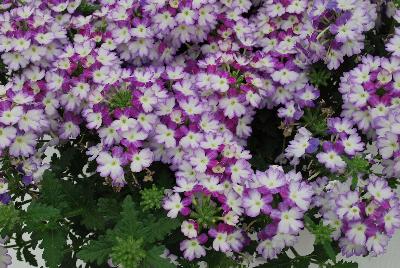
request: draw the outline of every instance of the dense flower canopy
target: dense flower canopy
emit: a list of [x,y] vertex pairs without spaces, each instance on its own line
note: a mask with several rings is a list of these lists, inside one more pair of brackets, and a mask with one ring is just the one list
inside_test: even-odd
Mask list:
[[[257,243],[255,251],[266,260],[275,258],[286,248],[294,245],[300,232],[305,226],[305,214],[312,209],[317,209],[324,225],[334,228],[331,237],[337,241],[344,256],[381,254],[396,229],[400,227],[400,203],[387,179],[400,176],[400,58],[399,27],[386,43],[387,56],[365,55],[356,59],[357,66],[343,74],[337,87],[343,102],[340,113],[327,119],[326,134],[312,132],[312,126],[300,126],[280,157],[287,159],[260,171],[250,165],[251,154],[246,145],[252,133],[251,124],[258,109],[269,109],[280,118],[285,126],[297,126],[307,110],[318,109],[320,93],[319,85],[311,81],[309,73],[315,63],[323,63],[330,70],[337,70],[345,59],[364,51],[366,33],[374,28],[383,6],[377,1],[355,0],[264,0],[191,0],[177,1],[173,0],[27,1],[4,0],[0,5],[0,55],[7,73],[7,81],[0,86],[0,148],[2,157],[7,158],[23,177],[24,185],[40,185],[43,174],[51,165],[43,160],[48,148],[79,140],[88,133],[93,137],[85,146],[89,161],[95,162],[98,174],[115,189],[123,188],[134,174],[145,171],[155,162],[164,162],[174,173],[177,184],[166,192],[162,204],[169,218],[183,217],[181,231],[186,238],[179,243],[183,258],[193,260],[205,256],[209,250],[240,254],[252,241]],[[12,197],[6,178],[0,178],[0,200],[7,205]],[[365,172],[356,165],[360,159],[367,159],[366,165],[382,165],[382,172]],[[247,219],[266,218],[263,228],[250,229]],[[399,19],[400,13],[391,5],[386,5],[386,16]],[[302,165],[310,167],[314,160],[324,172],[306,170]],[[210,248],[204,245],[211,240]]]

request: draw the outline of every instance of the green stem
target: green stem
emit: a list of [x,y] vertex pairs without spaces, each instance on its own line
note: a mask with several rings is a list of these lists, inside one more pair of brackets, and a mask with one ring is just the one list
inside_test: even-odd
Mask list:
[[299,253],[293,248],[295,247],[290,247],[291,252],[292,251],[296,258],[299,257],[301,257]]
[[67,218],[72,218],[78,216],[79,216],[83,213],[84,209],[82,208],[78,209],[77,209],[67,213],[64,215],[66,219]]
[[251,226],[258,220],[254,220],[251,222],[250,223],[246,228],[246,231],[249,231]]
[[18,248],[27,247],[31,246],[32,242],[32,240],[28,240],[30,241],[23,241],[23,242],[19,244],[5,245],[4,248]]
[[318,35],[316,39],[319,40],[323,35],[323,34],[329,30],[330,26],[327,26],[326,28],[321,31]]

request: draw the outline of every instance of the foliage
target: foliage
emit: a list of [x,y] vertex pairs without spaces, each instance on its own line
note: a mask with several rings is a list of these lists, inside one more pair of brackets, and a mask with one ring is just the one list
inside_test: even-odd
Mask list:
[[149,214],[143,215],[137,209],[130,196],[127,196],[122,204],[122,209],[119,220],[113,229],[107,231],[106,235],[99,238],[98,240],[92,241],[78,252],[78,257],[87,262],[96,262],[101,265],[110,256],[115,263],[124,265],[122,267],[142,267],[148,263],[162,265],[170,262],[159,257],[163,250],[158,256],[154,256],[154,252],[160,252],[160,247],[154,244],[161,240],[173,230],[179,226],[179,222],[165,218],[161,218],[157,219],[153,216],[149,216]]
[[324,69],[319,70],[317,69],[313,69],[309,72],[308,76],[310,80],[311,83],[317,87],[326,86],[328,86],[328,84],[330,77],[330,73],[328,70]]
[[304,115],[302,119],[304,122],[304,126],[310,130],[313,134],[320,136],[326,136],[327,134],[327,122],[326,120],[327,116],[323,114],[321,110],[319,109],[307,109],[304,114]]
[[[18,258],[27,262],[35,268],[38,263],[31,252],[38,246],[43,250],[43,258],[48,268],[63,267],[68,264],[75,266],[78,259],[85,261],[91,267],[102,267],[111,257],[115,263],[120,263],[127,267],[172,267],[169,261],[160,257],[165,247],[160,244],[166,237],[180,225],[180,220],[172,220],[162,215],[161,206],[160,190],[154,185],[150,188],[125,190],[118,193],[114,192],[111,187],[102,183],[97,174],[86,176],[83,171],[85,162],[73,160],[78,158],[85,159],[87,158],[75,143],[65,144],[60,158],[54,158],[50,169],[45,171],[40,186],[40,193],[32,192],[31,198],[21,201],[15,201],[12,205],[0,205],[0,235],[12,237],[10,243],[16,243],[10,246],[18,251]],[[157,198],[150,198],[151,203],[145,202],[139,207],[140,193],[150,193],[155,190]],[[150,205],[155,214],[143,213]],[[28,240],[21,236],[25,233],[31,234]],[[26,209],[17,209],[22,203],[26,204]],[[128,250],[134,246],[138,247],[136,251]]]
[[156,185],[152,185],[151,188],[147,188],[140,191],[141,196],[141,200],[140,204],[144,211],[146,210],[159,209],[161,208],[161,202],[164,196],[164,189],[162,188],[157,188]]

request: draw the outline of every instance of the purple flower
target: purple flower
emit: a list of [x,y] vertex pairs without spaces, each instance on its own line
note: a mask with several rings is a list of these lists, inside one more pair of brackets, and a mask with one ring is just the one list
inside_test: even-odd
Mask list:
[[112,154],[112,155],[107,152],[101,152],[96,159],[96,160],[98,164],[97,170],[100,174],[101,176],[105,177],[109,176],[112,178],[116,185],[120,185],[121,186],[125,184],[124,173],[122,166],[123,162],[121,155],[116,154],[116,155]]
[[259,215],[261,211],[266,214],[269,214],[271,208],[268,204],[272,201],[272,197],[271,195],[267,195],[263,196],[261,193],[256,190],[251,190],[246,193],[245,194],[243,198],[243,206],[246,210],[246,214],[251,217],[255,217]]
[[344,148],[345,153],[346,153],[351,156],[355,155],[358,152],[360,152],[364,150],[364,144],[361,140],[361,137],[357,134],[352,134],[348,136],[346,135],[341,135],[340,143]]
[[187,259],[191,261],[191,260],[202,257],[206,255],[206,253],[205,249],[203,245],[206,241],[208,237],[204,234],[202,234],[198,237],[193,239],[187,240],[182,241],[180,245],[180,250],[183,251],[183,256]]
[[306,153],[311,154],[317,151],[318,148],[320,144],[320,140],[316,138],[313,138],[309,140],[309,144],[307,148],[306,149]]
[[292,209],[280,211],[272,217],[279,217],[278,230],[278,232],[287,233],[298,233],[303,226],[304,226],[302,221],[301,220],[302,216],[303,218],[303,213],[297,208],[290,208]]
[[163,208],[167,210],[168,210],[168,212],[167,216],[172,218],[176,218],[179,212],[183,215],[187,215],[190,211],[188,207],[187,207],[190,203],[190,199],[186,199],[182,200],[179,194],[175,192],[175,194],[165,198],[163,204]]
[[319,162],[324,165],[333,172],[341,172],[346,167],[346,163],[344,161],[340,156],[340,154],[343,150],[343,148],[340,144],[336,143],[337,144],[333,144],[330,142],[324,142],[323,146],[324,152],[319,152],[316,156]]
[[368,185],[367,188],[368,192],[372,195],[373,198],[379,202],[382,202],[391,198],[395,195],[394,194],[390,187],[388,185],[386,181],[382,179],[376,179],[375,181],[371,181]]

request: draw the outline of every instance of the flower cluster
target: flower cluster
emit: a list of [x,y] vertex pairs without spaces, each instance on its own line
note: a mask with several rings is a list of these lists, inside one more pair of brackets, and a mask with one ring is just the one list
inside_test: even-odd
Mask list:
[[317,195],[313,202],[315,206],[320,207],[320,211],[323,218],[323,223],[333,228],[332,238],[339,241],[339,245],[344,256],[360,256],[368,254],[377,255],[383,253],[388,243],[389,239],[393,234],[396,229],[400,228],[400,212],[399,201],[394,192],[388,185],[385,180],[375,175],[370,175],[365,182],[364,186],[360,186],[353,190],[349,181],[343,183],[337,181],[332,184],[326,184],[328,178],[324,177],[320,178],[315,182],[315,188]]
[[310,61],[299,47],[302,41],[301,30],[302,26],[305,22],[307,5],[306,1],[295,1],[287,2],[277,1],[265,1],[258,10],[257,14],[251,18],[255,31],[254,36],[253,45],[260,48],[266,54],[259,62],[264,65],[265,72],[270,73],[271,81],[276,90],[272,98],[272,104],[284,104],[285,106],[279,109],[279,116],[287,121],[298,120],[303,115],[301,108],[313,106],[313,101],[319,97],[319,91],[309,84],[306,74]]
[[[280,166],[271,166],[266,172],[257,171],[248,182],[248,186],[244,187],[238,194],[238,187],[231,189],[225,185],[205,192],[200,190],[205,186],[196,185],[197,190],[188,195],[185,200],[181,200],[176,193],[165,200],[164,206],[171,216],[176,216],[179,212],[192,218],[182,223],[181,232],[189,238],[181,243],[181,248],[190,260],[196,257],[202,257],[206,252],[202,245],[207,239],[207,235],[199,232],[210,223],[218,219],[218,214],[206,215],[204,211],[210,211],[209,206],[218,207],[217,202],[222,209],[222,217],[224,222],[219,224],[214,228],[209,229],[208,234],[213,240],[212,245],[214,250],[225,252],[238,252],[252,240],[258,241],[257,251],[266,259],[276,258],[283,248],[293,245],[299,232],[303,227],[302,216],[309,207],[313,193],[312,188],[302,181],[301,174],[293,172],[285,173]],[[252,218],[259,217],[265,217],[266,223],[264,227],[256,233],[247,233],[237,227],[238,218],[245,215]],[[194,210],[190,211],[187,206],[190,203],[194,204]],[[247,231],[252,230],[248,225]],[[214,212],[218,213],[218,209]]]
[[[7,12],[0,14],[1,29],[0,30],[0,46],[1,58],[9,70],[16,71],[25,68],[31,64],[45,66],[51,64],[57,57],[61,50],[64,46],[67,38],[67,32],[66,27],[70,20],[71,15],[79,5],[80,1],[65,3],[54,4],[49,1],[49,3],[42,2],[32,3],[28,5],[20,5]],[[13,5],[12,1],[3,1],[2,5],[2,9],[6,9]],[[67,12],[62,15],[61,12],[65,10]],[[38,80],[42,79],[39,76]]]
[[[176,185],[163,204],[169,216],[174,217],[179,213],[190,216],[186,224],[208,229],[208,235],[220,241],[220,233],[225,235],[230,244],[214,245],[215,250],[238,251],[247,243],[247,234],[239,228],[239,217],[244,213],[255,216],[251,198],[255,193],[272,203],[272,196],[280,192],[284,200],[271,217],[277,226],[282,213],[289,214],[285,226],[261,236],[263,241],[287,230],[296,235],[302,226],[301,215],[306,209],[310,193],[295,200],[285,201],[290,187],[299,187],[300,182],[291,184],[281,170],[276,176],[276,185],[270,185],[272,193],[258,189],[263,185],[249,179],[255,176],[248,161],[252,155],[243,147],[251,133],[250,123],[257,108],[282,106],[278,115],[289,122],[299,119],[303,107],[312,106],[319,93],[307,80],[305,66],[294,57],[295,51],[264,49],[260,51],[252,49],[254,31],[261,25],[243,15],[250,10],[252,3],[248,1],[218,2],[212,1],[144,1],[139,3],[107,1],[90,15],[86,14],[88,7],[96,9],[95,3],[74,1],[66,3],[31,3],[25,6],[11,5],[1,18],[6,22],[2,28],[2,58],[12,76],[8,83],[0,88],[2,96],[0,123],[1,148],[13,161],[27,181],[37,183],[48,166],[41,158],[48,147],[73,140],[88,132],[98,137],[99,142],[90,146],[86,152],[97,164],[97,171],[115,187],[125,186],[128,177],[147,168],[154,161],[161,161],[170,165],[176,176]],[[295,1],[285,9],[295,15],[305,10],[305,3]],[[189,235],[190,239],[197,239],[200,246],[206,235]],[[281,243],[273,250],[277,253],[285,247]],[[277,27],[275,35],[281,35]],[[300,208],[295,204],[302,201]],[[184,255],[194,257],[189,252]]]
[[[327,120],[328,132],[332,137],[335,137],[334,141],[326,140],[322,142],[321,151],[316,154],[316,157],[319,163],[323,164],[329,171],[335,173],[335,172],[342,173],[346,167],[346,163],[342,157],[353,157],[364,151],[365,147],[360,135],[358,133],[352,122],[346,118],[332,117]],[[303,158],[306,154],[310,155],[317,151],[320,147],[321,142],[318,138],[314,138],[311,132],[302,126],[297,132],[293,140],[290,141],[285,153],[286,158],[291,159],[291,164],[296,165],[298,164],[300,159]]]
[[[80,135],[82,126],[97,133],[102,142],[87,152],[99,163],[98,171],[105,177],[111,177],[114,185],[123,185],[125,180],[123,166],[130,165],[133,172],[138,172],[152,163],[155,145],[164,144],[166,148],[174,147],[185,134],[174,131],[183,123],[189,129],[201,121],[229,119],[217,127],[215,122],[210,130],[197,129],[203,133],[226,128],[233,134],[232,140],[241,139],[241,144],[250,134],[249,124],[256,108],[286,104],[279,111],[279,115],[287,120],[292,121],[302,116],[301,108],[312,105],[319,92],[308,84],[303,66],[291,59],[274,55],[274,51],[257,52],[250,49],[248,41],[252,34],[252,22],[240,15],[249,10],[251,3],[247,1],[220,4],[196,2],[179,3],[172,2],[161,4],[150,2],[138,4],[108,2],[89,16],[85,15],[88,3],[74,2],[69,3],[45,3],[14,7],[2,14],[2,20],[6,22],[2,28],[2,58],[9,71],[18,71],[6,85],[1,86],[1,94],[8,97],[2,101],[0,118],[1,126],[2,151],[8,150],[10,156],[20,158],[23,172],[35,181],[47,167],[41,163],[40,157],[47,147],[69,139],[75,139]],[[190,41],[193,47],[176,54],[178,49]],[[46,144],[43,138],[47,134],[53,139]],[[205,38],[210,39],[209,44],[198,46]],[[199,52],[204,55],[204,59],[196,62]],[[212,29],[217,31],[217,35],[209,33]],[[163,65],[164,61],[170,64],[166,69]],[[33,50],[35,57],[28,56]],[[35,152],[37,146],[42,148]]]
[[343,61],[345,56],[351,56],[360,53],[364,47],[365,33],[374,27],[377,16],[376,5],[370,1],[360,0],[353,0],[349,1],[341,0],[336,1],[324,0],[313,1],[307,11],[308,19],[304,24],[300,34],[304,39],[303,45],[307,56],[313,61],[323,60],[329,69],[337,69]]
[[[0,3],[0,50],[2,62],[7,69],[8,82],[0,87],[0,152],[24,178],[23,184],[38,184],[49,165],[43,158],[48,148],[90,136],[90,141],[81,146],[102,177],[115,188],[123,187],[138,173],[147,170],[153,162],[162,162],[169,165],[176,178],[176,185],[163,195],[162,191],[144,192],[146,207],[152,210],[153,202],[162,200],[162,206],[171,218],[182,216],[181,232],[186,238],[179,244],[184,257],[190,261],[205,256],[210,244],[214,250],[226,253],[241,252],[250,244],[257,245],[256,250],[264,259],[273,259],[287,247],[292,246],[304,224],[302,219],[311,206],[320,207],[325,223],[337,227],[332,237],[339,241],[344,255],[381,253],[388,239],[399,226],[399,203],[384,179],[400,175],[400,108],[400,62],[398,52],[399,29],[387,44],[387,51],[393,52],[390,58],[365,56],[357,67],[342,76],[339,90],[344,101],[342,115],[327,120],[327,134],[331,139],[317,137],[304,127],[299,128],[283,155],[291,160],[287,170],[280,166],[270,166],[266,171],[254,170],[249,161],[252,156],[246,145],[252,132],[251,125],[257,109],[275,109],[287,127],[297,124],[305,109],[315,107],[320,91],[309,82],[307,75],[311,64],[323,59],[330,69],[337,69],[345,57],[360,53],[363,48],[365,33],[373,28],[377,16],[375,4],[365,0],[310,1],[298,0],[277,1],[223,0],[173,0],[27,1],[23,3],[7,0]],[[365,152],[365,134],[375,142],[382,160],[375,155],[369,157],[368,164],[381,163],[386,168],[382,177],[372,174],[360,179],[365,185],[351,183],[359,174],[348,173],[348,162]],[[330,183],[318,173],[304,175],[295,169],[310,155],[323,171],[317,171],[345,177],[343,182]],[[6,179],[0,179],[0,201],[6,204],[11,200]]]
[[392,53],[392,55],[396,57],[400,57],[400,51],[399,53],[400,45],[400,28],[398,25],[400,22],[400,13],[396,8],[392,8],[390,14],[387,16],[390,16],[391,15],[394,19],[397,25],[395,29],[395,30],[394,34],[386,44],[386,50],[391,53]]
[[293,139],[290,141],[288,146],[285,151],[285,157],[291,160],[291,164],[295,165],[299,164],[300,158],[306,154],[310,154],[314,153],[319,146],[320,140],[313,137],[312,133],[305,128],[306,127],[302,127],[297,130],[296,134]]
[[386,175],[391,176],[400,174],[399,147],[399,136],[400,132],[399,127],[398,115],[400,104],[400,77],[398,71],[400,62],[398,58],[394,56],[389,58],[385,58],[366,56],[358,66],[349,72],[344,74],[342,78],[339,90],[343,95],[343,110],[342,115],[358,125],[358,128],[366,132],[372,132],[374,136],[374,140],[385,165],[387,166]]
[[116,50],[122,60],[129,61],[138,66],[145,64],[156,64],[169,63],[174,61],[174,57],[182,45],[190,43],[199,43],[205,41],[218,22],[218,20],[223,13],[231,13],[234,9],[236,15],[240,16],[240,14],[247,11],[249,1],[235,1],[230,4],[219,3],[219,1],[144,1],[140,2],[130,1],[102,1],[102,8],[93,13],[94,18],[90,18],[90,22],[94,23],[95,27],[85,27],[89,31],[93,32],[98,42],[103,41],[103,46],[111,50]]
[[[314,155],[317,160],[329,172],[318,171],[311,177],[318,176],[321,172],[328,175],[319,177],[311,183],[315,195],[312,200],[312,207],[317,207],[324,224],[332,228],[331,238],[338,240],[343,255],[349,257],[355,255],[365,255],[369,254],[376,255],[383,253],[390,237],[391,237],[396,229],[400,228],[400,203],[392,188],[390,188],[386,179],[386,175],[376,173],[369,167],[376,163],[375,156],[370,155],[364,159],[362,158],[370,152],[365,147],[357,130],[354,126],[355,122],[345,118],[329,118],[327,123],[330,141],[322,141],[321,150]],[[319,141],[316,147],[312,145],[312,135],[306,128],[301,128],[286,150],[286,156],[300,158],[310,155],[319,148]]]

